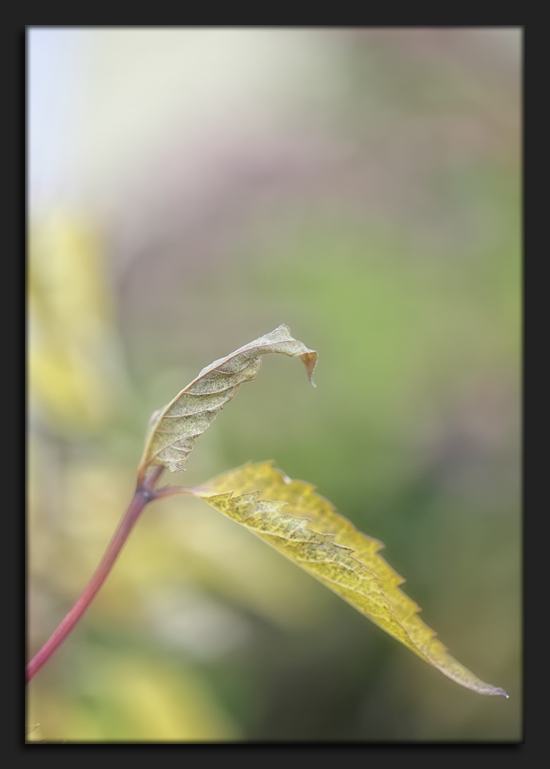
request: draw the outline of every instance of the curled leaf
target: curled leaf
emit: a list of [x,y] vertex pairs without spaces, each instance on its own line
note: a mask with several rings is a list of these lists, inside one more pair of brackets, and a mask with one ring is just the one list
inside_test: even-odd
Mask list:
[[508,696],[504,690],[483,682],[448,654],[445,646],[436,638],[436,634],[418,616],[419,606],[404,594],[399,587],[404,581],[379,554],[382,543],[356,530],[350,522],[336,512],[332,504],[315,492],[315,487],[307,483],[291,480],[268,462],[247,465],[224,474],[191,491],[227,516],[244,525],[308,572],[395,638],[454,681],[481,694]]
[[300,356],[306,368],[309,380],[313,385],[312,376],[317,360],[317,353],[292,337],[288,327],[283,324],[271,332],[245,345],[229,355],[210,364],[163,409],[155,412],[150,419],[144,452],[140,466],[141,470],[151,465],[164,465],[172,472],[182,470],[198,436],[206,430],[226,403],[235,396],[241,384],[254,379],[261,366],[262,356],[268,353],[280,353],[293,357]]

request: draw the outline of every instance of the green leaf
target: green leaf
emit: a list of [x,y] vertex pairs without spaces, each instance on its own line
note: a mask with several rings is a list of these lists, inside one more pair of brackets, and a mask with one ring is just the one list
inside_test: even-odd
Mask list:
[[208,366],[163,409],[155,412],[150,419],[144,452],[140,465],[140,473],[149,465],[163,465],[173,472],[182,470],[198,436],[206,430],[222,408],[235,396],[241,384],[254,379],[261,366],[262,356],[268,353],[280,353],[293,357],[300,356],[306,368],[309,380],[313,385],[312,376],[317,360],[317,353],[292,337],[288,327],[283,324],[273,331],[247,344],[224,358],[215,361]]
[[200,487],[189,490],[229,517],[245,526],[289,558],[418,655],[456,682],[481,694],[508,696],[504,690],[483,682],[448,654],[445,646],[436,638],[436,634],[418,616],[419,607],[398,588],[404,581],[379,554],[382,543],[356,530],[350,522],[336,512],[332,504],[315,492],[315,487],[307,483],[291,480],[268,462],[247,465],[219,476]]

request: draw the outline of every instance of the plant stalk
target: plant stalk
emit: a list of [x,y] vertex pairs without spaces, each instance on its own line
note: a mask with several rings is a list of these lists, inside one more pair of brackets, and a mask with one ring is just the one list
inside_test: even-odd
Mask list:
[[156,497],[154,485],[163,471],[163,467],[155,467],[148,477],[142,480],[141,484],[137,487],[133,498],[114,535],[97,569],[78,600],[48,640],[26,667],[26,683],[28,683],[66,639],[86,611],[106,579],[131,532],[145,506]]

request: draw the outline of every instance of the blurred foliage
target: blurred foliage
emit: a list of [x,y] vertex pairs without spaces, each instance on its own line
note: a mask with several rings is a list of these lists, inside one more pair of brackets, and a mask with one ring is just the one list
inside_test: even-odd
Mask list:
[[[424,610],[422,616],[467,668],[505,688],[511,699],[480,697],[446,680],[261,541],[195,499],[165,499],[147,509],[108,580],[77,629],[28,687],[28,741],[191,740],[514,741],[522,738],[520,473],[521,251],[518,66],[491,30],[322,30],[324,58],[320,72],[333,71],[334,83],[294,92],[284,126],[243,125],[239,141],[238,110],[214,121],[195,144],[172,138],[138,170],[96,204],[59,207],[31,220],[29,242],[28,658],[46,641],[86,585],[132,495],[148,418],[212,361],[283,322],[319,355],[314,391],[295,367],[270,355],[259,375],[223,412],[199,441],[180,484],[193,485],[250,460],[273,460],[291,476],[314,483],[358,528],[386,543],[388,562],[409,579],[404,589]],[[144,63],[154,83],[153,52]],[[117,93],[101,80],[112,105]],[[123,49],[118,80],[125,83]]]
[[94,230],[75,217],[64,217],[58,214],[31,230],[29,240],[28,283],[29,339],[29,379],[33,397],[45,421],[50,420],[54,432],[66,428],[68,432],[103,429],[117,407],[117,374],[120,366],[114,347],[114,310],[101,259],[101,246]]

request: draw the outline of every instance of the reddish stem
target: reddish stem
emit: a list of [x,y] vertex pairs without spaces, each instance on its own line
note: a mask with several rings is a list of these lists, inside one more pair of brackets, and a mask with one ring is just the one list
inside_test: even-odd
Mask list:
[[145,506],[156,497],[154,485],[163,471],[163,467],[156,467],[142,482],[135,492],[134,496],[109,545],[96,571],[83,592],[73,607],[49,639],[26,667],[26,683],[28,683],[64,641],[74,628],[91,603],[109,574],[129,535]]

